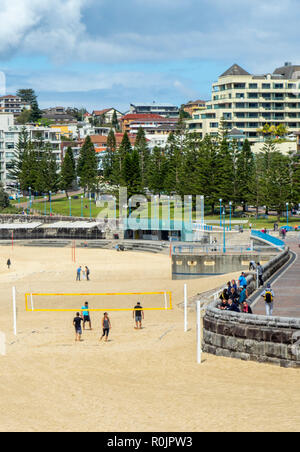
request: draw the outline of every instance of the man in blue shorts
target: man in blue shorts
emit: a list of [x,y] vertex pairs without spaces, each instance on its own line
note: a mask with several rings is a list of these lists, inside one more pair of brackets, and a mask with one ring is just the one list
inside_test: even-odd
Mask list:
[[73,324],[75,328],[75,342],[77,341],[81,341],[81,337],[82,333],[81,323],[83,320],[78,311],[76,314],[76,316],[73,320]]

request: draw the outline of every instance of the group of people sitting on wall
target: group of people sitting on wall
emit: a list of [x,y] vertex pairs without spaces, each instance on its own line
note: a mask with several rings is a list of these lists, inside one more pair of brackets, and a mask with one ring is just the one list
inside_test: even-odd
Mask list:
[[229,281],[220,296],[220,302],[218,306],[219,309],[222,310],[232,311],[241,313],[252,314],[252,310],[250,306],[247,301],[248,296],[247,287],[247,281],[244,271],[239,278],[237,284],[235,280]]

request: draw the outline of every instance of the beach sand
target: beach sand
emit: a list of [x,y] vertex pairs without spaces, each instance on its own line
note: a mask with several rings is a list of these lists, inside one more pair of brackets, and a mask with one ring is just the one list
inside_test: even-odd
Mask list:
[[[203,354],[203,363],[199,366],[196,361],[196,312],[189,312],[189,332],[183,333],[183,312],[177,305],[183,301],[183,281],[172,281],[170,259],[166,255],[135,252],[118,253],[112,250],[77,249],[77,264],[71,262],[71,249],[24,247],[15,246],[13,250],[9,246],[0,248],[0,328],[7,336],[7,355],[0,357],[0,431],[91,431],[122,432],[265,431],[300,431],[300,370],[282,368],[250,362],[244,362]],[[93,305],[97,303],[109,311],[112,326],[108,343],[99,342],[102,312],[92,312],[93,331],[84,331],[82,343],[74,343],[73,312],[25,312],[25,292],[55,293],[144,292],[146,291],[172,291],[174,310],[170,311],[146,311],[144,325],[141,331],[135,330],[131,312],[110,312],[112,298],[92,298]],[[211,277],[188,282],[189,296],[221,286],[238,273],[225,276]],[[79,311],[84,298],[65,301],[54,297],[43,300],[43,307],[58,309],[69,307],[74,300]],[[12,285],[17,288],[18,336],[13,335]],[[75,282],[77,265],[89,265],[91,281]],[[9,256],[12,262],[10,271],[5,265]],[[127,307],[124,297],[120,298],[121,307]],[[33,300],[40,307],[42,298]],[[155,307],[161,302],[153,298]]]

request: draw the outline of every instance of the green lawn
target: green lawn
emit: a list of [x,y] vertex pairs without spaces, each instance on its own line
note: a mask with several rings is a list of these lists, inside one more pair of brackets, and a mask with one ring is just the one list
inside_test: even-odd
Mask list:
[[[240,218],[232,216],[232,220],[247,220],[249,223],[243,224],[243,228],[245,229],[249,228],[249,224],[252,223],[252,229],[261,229],[265,228],[273,230],[274,223],[277,222],[277,216],[271,216],[267,219],[256,219],[250,216],[244,218]],[[71,207],[71,215],[75,217],[81,217],[90,218],[90,200],[83,198],[83,210],[81,199],[76,199],[72,196]],[[51,200],[51,210],[54,215],[70,216],[70,204],[68,198],[61,198]],[[45,215],[45,200],[32,204],[32,210],[42,215]],[[214,225],[219,226],[220,214],[211,215],[207,211],[204,218],[209,225],[211,220],[215,220]],[[91,206],[91,214],[92,218],[96,218],[103,208],[96,207],[95,201],[92,201]],[[164,209],[161,205],[159,211],[160,218],[167,219],[168,215],[166,205]],[[300,218],[290,217],[289,220],[289,225],[294,226],[300,226]],[[180,219],[179,213],[175,211],[171,204],[170,213],[171,219]],[[147,213],[147,209],[144,210],[143,218],[146,218],[151,215],[150,204],[148,206],[148,215]],[[50,215],[50,203],[47,198],[46,205],[46,214]],[[285,218],[281,218],[278,226],[283,226],[287,223]],[[12,201],[12,210],[18,207],[18,203]],[[230,217],[228,212],[225,218],[228,224]],[[23,202],[27,202],[27,198],[23,198]],[[193,218],[195,221],[195,212],[193,212]],[[119,212],[117,208],[117,217],[118,219]],[[232,224],[232,229],[234,229],[235,224]],[[113,211],[111,213],[110,217],[113,217]]]
[[[69,200],[65,198],[57,199],[51,201],[51,210],[53,215],[57,215],[68,216],[81,217],[90,218],[90,212],[93,219],[101,212],[102,208],[97,208],[94,201],[91,202],[91,211],[90,208],[90,201],[87,199],[83,199],[83,202],[81,204],[81,199],[76,199],[72,198],[71,203],[71,211],[70,208],[70,204]],[[43,215],[45,214],[45,207],[47,215],[51,214],[50,213],[50,203],[47,198],[47,201],[39,202],[33,204],[32,207],[33,210]]]

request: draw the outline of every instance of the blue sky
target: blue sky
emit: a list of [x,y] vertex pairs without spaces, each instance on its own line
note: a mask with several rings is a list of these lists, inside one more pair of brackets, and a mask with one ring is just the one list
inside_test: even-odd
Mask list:
[[41,107],[60,105],[81,107],[85,106],[89,111],[114,106],[125,112],[131,102],[166,102],[178,105],[192,99],[210,99],[211,83],[233,63],[238,63],[251,73],[264,73],[271,72],[287,60],[300,65],[299,48],[299,25],[300,13],[298,0],[271,1],[255,0],[116,0],[55,0],[45,3],[39,0],[0,0],[0,70],[5,73],[7,82],[7,93],[14,93],[16,89],[30,87],[36,90]]

